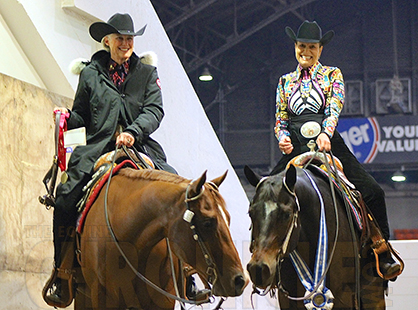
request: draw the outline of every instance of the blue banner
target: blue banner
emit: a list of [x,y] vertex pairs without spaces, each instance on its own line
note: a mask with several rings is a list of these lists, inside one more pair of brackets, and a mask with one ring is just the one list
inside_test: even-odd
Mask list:
[[361,118],[341,118],[337,128],[349,148],[361,163],[388,164],[392,164],[417,162],[418,150],[418,116],[403,116],[392,116]]

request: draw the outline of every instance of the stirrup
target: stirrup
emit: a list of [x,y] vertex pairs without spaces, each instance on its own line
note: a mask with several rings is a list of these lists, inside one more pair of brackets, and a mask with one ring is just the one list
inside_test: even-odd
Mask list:
[[[376,270],[378,274],[382,279],[387,280],[395,280],[397,276],[399,276],[403,271],[404,267],[404,263],[399,254],[396,250],[394,250],[390,243],[383,239],[381,239],[374,242],[371,247],[375,256],[376,268]],[[387,254],[391,255],[393,254],[398,262],[400,267],[393,271],[387,274],[383,274],[380,267],[379,256],[381,254]]]
[[[65,308],[69,306],[72,302],[74,298],[73,275],[71,270],[66,270],[54,267],[51,275],[44,287],[42,292],[42,296],[44,300],[49,306],[61,308]],[[60,296],[55,294],[54,298],[51,297],[57,289],[57,283],[59,280],[61,283],[61,292]]]

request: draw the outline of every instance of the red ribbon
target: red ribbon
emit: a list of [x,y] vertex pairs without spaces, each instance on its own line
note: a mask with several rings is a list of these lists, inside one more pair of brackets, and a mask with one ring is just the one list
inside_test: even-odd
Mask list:
[[[62,172],[66,170],[66,149],[64,146],[64,132],[67,131],[67,120],[71,114],[67,113],[61,113],[60,117],[59,126],[58,148],[58,165]],[[53,112],[57,113],[57,110]]]

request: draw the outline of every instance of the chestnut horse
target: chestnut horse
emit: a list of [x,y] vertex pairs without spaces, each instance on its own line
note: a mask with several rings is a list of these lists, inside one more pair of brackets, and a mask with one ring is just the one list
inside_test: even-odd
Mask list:
[[363,248],[361,258],[359,254],[360,249],[358,232],[351,225],[341,196],[331,191],[329,180],[316,174],[314,169],[303,169],[290,165],[288,169],[277,175],[261,178],[249,168],[245,167],[245,174],[252,185],[256,186],[256,192],[250,205],[249,212],[252,224],[251,247],[252,256],[247,266],[253,284],[254,292],[261,294],[278,292],[280,309],[332,309],[380,309],[385,309],[384,291],[388,283],[374,274],[369,249]]
[[[181,262],[190,265],[212,290],[214,296],[240,296],[248,282],[245,276],[240,258],[232,240],[229,229],[230,217],[217,187],[225,180],[226,174],[206,183],[206,171],[201,177],[194,181],[160,170],[123,168],[112,178],[107,190],[103,189],[88,214],[81,234],[79,258],[85,285],[79,283],[75,300],[75,309],[164,309],[174,309],[175,301],[172,297],[176,290],[175,283],[181,285],[181,276],[177,275],[177,280],[173,280],[172,269],[179,272],[179,264],[173,264],[167,253],[172,252]],[[143,281],[141,275],[146,278],[171,295],[164,294]],[[182,291],[181,287],[176,291]]]

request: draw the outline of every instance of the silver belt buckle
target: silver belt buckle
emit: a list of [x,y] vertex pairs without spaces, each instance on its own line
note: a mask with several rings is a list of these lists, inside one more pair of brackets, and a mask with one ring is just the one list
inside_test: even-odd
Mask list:
[[319,135],[319,134],[321,131],[321,125],[318,123],[314,121],[308,121],[301,126],[300,131],[301,135],[307,139],[314,138]]

